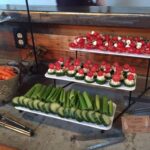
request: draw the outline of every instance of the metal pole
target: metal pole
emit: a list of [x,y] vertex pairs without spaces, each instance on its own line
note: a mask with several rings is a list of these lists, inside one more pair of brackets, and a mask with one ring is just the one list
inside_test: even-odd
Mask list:
[[146,77],[145,90],[146,91],[147,90],[148,82],[149,75],[150,67],[150,60],[149,58],[148,65],[147,73]]
[[36,71],[38,71],[38,64],[36,52],[35,43],[34,38],[32,25],[31,20],[30,12],[29,7],[28,0],[25,0],[26,4],[27,11],[28,17],[28,22],[30,29],[31,37],[33,49],[35,62],[36,64]]

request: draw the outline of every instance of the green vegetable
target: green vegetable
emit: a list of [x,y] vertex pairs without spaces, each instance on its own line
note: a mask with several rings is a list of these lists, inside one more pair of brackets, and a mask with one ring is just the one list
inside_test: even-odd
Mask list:
[[70,103],[70,107],[74,107],[76,102],[76,94],[77,94],[75,90],[73,89],[72,89],[69,96]]
[[109,115],[110,116],[114,115],[113,114],[113,103],[111,99],[108,103]]
[[84,110],[88,109],[87,105],[84,98],[82,94],[79,93],[81,92],[78,92],[78,96],[80,104],[81,111],[82,110]]
[[37,96],[40,91],[42,87],[42,85],[40,84],[36,84],[35,90],[34,91],[32,95],[31,96],[32,99],[37,99]]
[[101,109],[101,104],[99,95],[96,95],[95,98],[95,111],[99,111],[100,113]]
[[45,101],[53,88],[52,86],[47,86],[44,93],[43,92],[42,99]]
[[50,100],[53,95],[56,91],[56,88],[53,87],[51,91],[47,97],[46,100],[48,102],[50,102]]
[[83,96],[85,100],[87,107],[87,109],[91,109],[92,111],[93,107],[92,102],[89,95],[85,90],[83,93]]
[[42,99],[42,97],[44,94],[47,87],[48,86],[44,85],[40,88],[42,89],[38,92],[40,93],[37,93],[37,97],[38,99]]
[[102,110],[103,114],[109,115],[108,114],[108,100],[107,96],[103,96],[102,102],[103,104]]
[[33,85],[35,86],[31,86],[33,87],[29,89],[31,90],[28,90],[24,96],[30,98],[34,92],[34,91],[36,88],[37,84]]
[[60,95],[59,101],[62,105],[63,103],[63,96],[65,91],[63,90],[65,89],[62,89]]

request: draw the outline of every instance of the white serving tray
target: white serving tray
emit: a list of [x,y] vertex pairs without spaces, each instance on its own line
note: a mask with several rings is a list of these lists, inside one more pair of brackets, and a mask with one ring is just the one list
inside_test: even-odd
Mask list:
[[84,122],[78,122],[77,120],[68,118],[62,118],[57,115],[51,114],[50,113],[48,114],[38,111],[27,109],[29,108],[20,107],[16,106],[18,107],[14,107],[18,110],[19,110],[31,113],[40,115],[48,117],[57,119],[70,122],[77,124],[78,124],[90,127],[99,129],[104,130],[108,130],[112,128],[112,126],[116,110],[116,104],[114,103],[113,102],[114,112],[112,117],[110,117],[111,121],[111,124],[109,126],[99,125],[91,123],[86,122],[82,121]]
[[90,49],[85,49],[73,48],[69,48],[70,50],[75,51],[85,52],[89,53],[104,54],[111,55],[124,56],[129,57],[142,58],[149,59],[150,57],[150,55],[142,54],[137,54],[125,53],[113,52],[109,51],[105,50],[107,51],[103,51],[96,49],[92,49],[88,50]]
[[115,89],[123,90],[128,91],[134,91],[136,88],[136,86],[132,87],[127,87],[123,85],[122,85],[119,87],[115,88],[110,86],[108,82],[102,85],[95,83],[97,82],[92,83],[88,83],[83,80],[76,80],[75,78],[66,76],[61,76],[51,75],[47,73],[46,72],[45,77],[48,78],[54,79],[67,81],[72,82],[84,84],[95,86],[104,87]]

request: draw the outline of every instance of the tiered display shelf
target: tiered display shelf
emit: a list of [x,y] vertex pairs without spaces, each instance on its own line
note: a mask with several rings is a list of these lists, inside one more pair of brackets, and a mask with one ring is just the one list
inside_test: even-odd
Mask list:
[[76,51],[90,53],[102,54],[109,55],[123,56],[128,57],[141,58],[150,59],[150,55],[146,54],[139,54],[125,53],[113,52],[105,50],[105,51],[100,50],[96,49],[86,49],[72,48],[68,48],[72,51]]
[[75,78],[66,76],[61,76],[51,75],[47,73],[45,75],[46,78],[53,79],[62,80],[71,82],[84,84],[94,86],[104,87],[109,88],[122,90],[129,91],[134,91],[136,88],[136,86],[132,87],[129,87],[122,85],[119,87],[115,88],[110,86],[108,82],[102,85],[98,84],[94,82],[95,83],[88,83],[83,80],[76,80]]

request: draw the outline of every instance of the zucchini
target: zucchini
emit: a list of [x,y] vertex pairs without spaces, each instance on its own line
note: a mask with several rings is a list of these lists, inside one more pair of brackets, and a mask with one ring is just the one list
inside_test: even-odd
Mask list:
[[70,117],[74,119],[75,117],[76,108],[72,107],[70,109]]
[[42,100],[44,100],[45,101],[50,93],[53,87],[51,86],[47,86],[43,95],[42,96]]
[[64,108],[63,107],[59,107],[57,110],[57,114],[61,117],[64,117]]
[[12,100],[12,104],[15,106],[19,106],[19,97],[14,97]]
[[92,110],[93,108],[92,102],[89,95],[85,90],[83,93],[83,96],[85,100],[87,107],[87,109],[91,110],[90,109]]
[[50,113],[50,103],[45,103],[44,105],[44,109],[46,113]]
[[53,113],[57,113],[57,109],[62,106],[59,105],[61,104],[55,103],[51,103],[50,108]]
[[80,106],[81,111],[82,110],[86,110],[87,109],[87,105],[84,98],[82,94],[81,95],[79,91],[78,93],[78,95]]
[[93,111],[88,111],[87,115],[89,122],[96,123],[95,112]]
[[114,111],[113,108],[113,103],[111,99],[108,103],[109,116],[112,116]]
[[102,100],[102,106],[103,104],[102,109],[102,113],[108,115],[108,100],[107,96],[104,96]]
[[83,110],[82,110],[81,114],[84,121],[89,122],[89,120],[87,116],[88,112],[89,111]]
[[102,114],[102,115],[101,119],[102,117],[102,122],[104,125],[105,126],[109,126],[111,123],[110,117],[104,114]]
[[95,98],[95,111],[101,112],[101,104],[99,95],[96,95]]

